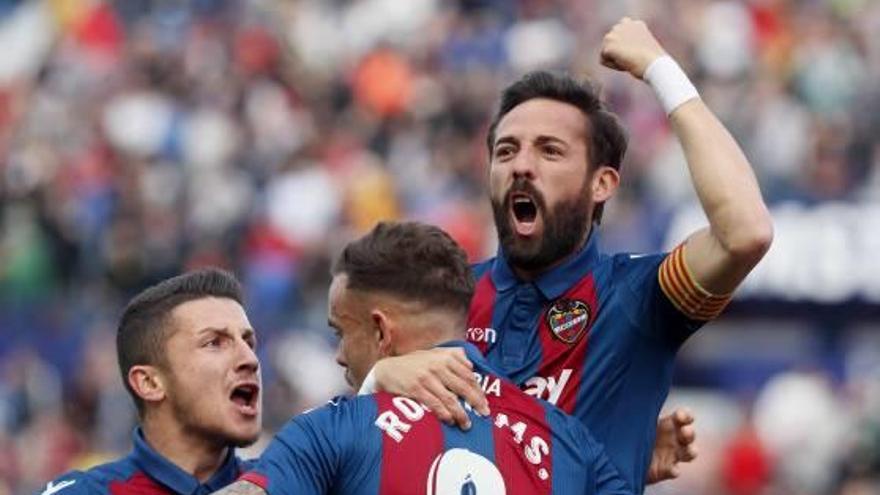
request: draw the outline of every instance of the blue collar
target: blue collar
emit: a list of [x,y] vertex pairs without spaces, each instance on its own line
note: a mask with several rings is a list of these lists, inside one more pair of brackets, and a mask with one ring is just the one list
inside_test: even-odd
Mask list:
[[[132,456],[136,465],[149,476],[174,492],[182,495],[197,494],[201,485],[196,478],[179,467],[153,449],[144,438],[141,428],[137,427],[132,434],[134,446]],[[239,474],[239,462],[234,453],[234,449],[230,447],[226,459],[217,471],[204,485],[207,489],[206,493],[216,491],[235,481]]]
[[[574,255],[569,257],[561,264],[541,274],[534,283],[546,300],[552,300],[559,297],[591,270],[599,256],[598,247],[598,227],[593,223],[587,244]],[[524,282],[517,277],[510,266],[501,247],[493,264],[491,275],[493,283],[499,292],[504,292]]]

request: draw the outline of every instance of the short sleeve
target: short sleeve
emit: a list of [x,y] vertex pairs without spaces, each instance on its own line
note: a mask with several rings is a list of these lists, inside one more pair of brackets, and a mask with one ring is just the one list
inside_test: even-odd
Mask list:
[[102,494],[107,493],[106,488],[101,487],[99,483],[89,477],[87,473],[80,471],[71,471],[46,484],[43,488],[37,495],[71,495]]
[[658,281],[662,291],[677,310],[689,318],[696,321],[709,321],[719,316],[732,297],[732,293],[719,295],[713,294],[704,288],[698,283],[685,262],[685,254],[686,244],[682,243],[676,248],[663,260],[658,271]]
[[351,401],[339,399],[292,419],[276,435],[251,470],[239,478],[258,485],[271,495],[313,493],[326,493],[330,491],[346,460],[351,454],[351,441],[356,438],[356,409]]
[[649,337],[669,344],[672,348],[676,348],[704,324],[707,320],[695,318],[693,312],[683,310],[674,303],[661,284],[662,275],[677,252],[646,255],[631,255],[623,254],[615,256],[615,280],[620,284],[619,293],[624,310],[634,327]]

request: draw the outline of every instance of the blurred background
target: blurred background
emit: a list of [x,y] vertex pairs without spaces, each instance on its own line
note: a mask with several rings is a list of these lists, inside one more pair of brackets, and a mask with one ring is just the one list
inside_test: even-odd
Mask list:
[[379,219],[412,218],[436,223],[452,233],[476,261],[495,252],[495,233],[485,192],[487,123],[500,89],[530,68],[560,68],[601,81],[605,97],[632,134],[621,191],[607,207],[600,238],[606,250],[638,252],[667,249],[705,221],[695,200],[680,150],[651,91],[644,84],[598,66],[598,46],[603,33],[623,14],[645,19],[746,150],[773,210],[777,241],[724,317],[703,330],[683,348],[669,406],[688,405],[697,413],[700,459],[683,469],[683,478],[649,490],[656,494],[880,494],[880,2],[873,0],[626,0],[251,0],[0,1],[0,352],[0,495],[32,492],[66,469],[87,467],[127,452],[135,414],[117,373],[114,345],[115,323],[126,300],[147,285],[190,268],[211,264],[232,268],[246,284],[251,320],[261,335],[268,434],[294,414],[345,389],[325,323],[329,261],[345,241],[367,230]]

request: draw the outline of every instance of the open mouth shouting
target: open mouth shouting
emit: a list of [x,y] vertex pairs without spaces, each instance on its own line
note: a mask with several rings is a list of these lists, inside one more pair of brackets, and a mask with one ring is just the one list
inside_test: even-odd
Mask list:
[[259,399],[260,387],[257,382],[242,382],[234,387],[230,395],[230,400],[232,401],[239,413],[245,416],[252,417],[256,417],[259,413]]
[[512,192],[509,198],[511,221],[517,235],[522,236],[530,236],[534,234],[538,226],[540,220],[538,203],[532,195],[524,192]]

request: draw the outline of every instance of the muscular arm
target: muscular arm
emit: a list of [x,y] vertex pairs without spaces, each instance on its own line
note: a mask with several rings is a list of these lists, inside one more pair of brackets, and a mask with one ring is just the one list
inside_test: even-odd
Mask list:
[[214,492],[214,495],[265,495],[267,492],[257,485],[247,481],[241,480],[233,483],[218,491]]
[[[772,241],[772,223],[750,164],[734,139],[699,97],[688,101],[676,108],[669,117],[673,129],[682,145],[696,192],[709,221],[709,227],[697,231],[686,240],[685,263],[695,282],[708,292],[720,295],[732,292],[764,255]],[[650,63],[666,54],[643,22],[624,18],[603,39],[602,63],[612,68],[626,71],[641,80]]]
[[755,177],[745,156],[730,134],[700,99],[692,99],[671,112],[670,122],[682,145],[696,192],[709,221],[709,227],[697,231],[688,238],[684,252],[685,262],[695,280],[710,293],[723,294],[733,291],[765,254],[772,240],[772,224]]

